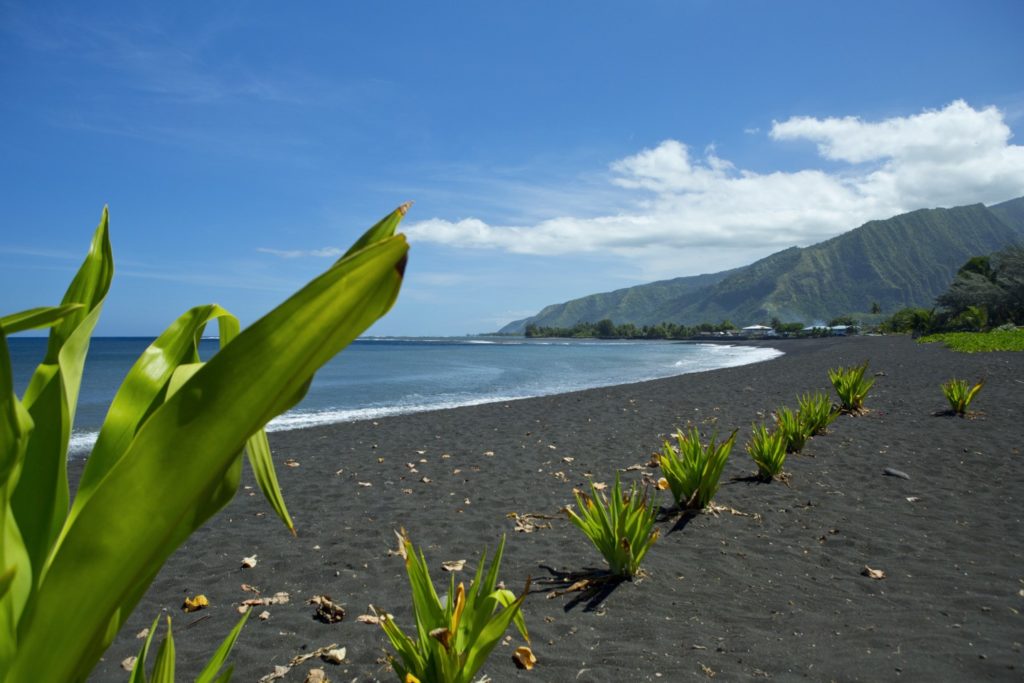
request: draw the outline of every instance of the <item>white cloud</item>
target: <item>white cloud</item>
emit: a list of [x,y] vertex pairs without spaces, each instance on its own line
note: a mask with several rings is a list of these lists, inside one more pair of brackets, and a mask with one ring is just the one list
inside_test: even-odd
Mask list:
[[475,217],[452,221],[440,218],[415,223],[406,230],[411,240],[474,248],[494,248],[514,253],[557,256],[584,252],[635,261],[648,276],[702,272],[738,265],[780,248],[817,242],[876,218],[884,218],[916,208],[1000,201],[1024,194],[1024,147],[1010,144],[1012,134],[1001,112],[993,107],[978,110],[959,100],[942,109],[870,123],[854,117],[830,118],[795,117],[772,125],[769,138],[778,142],[813,141],[823,159],[838,163],[838,170],[809,169],[760,173],[737,168],[710,147],[697,157],[685,143],[673,139],[610,164],[611,184],[626,191],[622,205],[604,215],[580,217],[569,215],[524,225],[493,225]]
[[288,259],[293,259],[309,257],[322,258],[338,258],[344,254],[343,250],[337,247],[327,247],[311,250],[283,250],[271,248],[259,247],[256,251]]

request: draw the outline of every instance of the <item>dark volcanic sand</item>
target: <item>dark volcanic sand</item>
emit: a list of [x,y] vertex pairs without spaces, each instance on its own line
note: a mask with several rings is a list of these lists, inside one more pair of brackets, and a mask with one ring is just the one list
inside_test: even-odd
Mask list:
[[[340,666],[308,661],[282,679],[301,683],[309,669],[321,665],[333,681],[397,680],[384,661],[389,648],[381,628],[355,621],[372,604],[391,613],[410,632],[409,590],[400,560],[386,553],[396,545],[392,530],[403,526],[425,551],[441,593],[441,561],[467,559],[466,580],[485,546],[493,550],[503,532],[508,538],[501,578],[518,592],[529,575],[543,584],[554,572],[603,567],[602,558],[559,510],[589,481],[612,482],[616,470],[647,461],[668,433],[690,423],[740,434],[715,501],[758,517],[702,515],[680,524],[677,515],[658,523],[663,535],[644,561],[645,577],[587,601],[568,594],[547,600],[541,584],[524,605],[538,667],[531,673],[516,671],[509,658],[520,637],[497,649],[482,671],[496,681],[655,681],[768,678],[779,680],[1021,680],[1024,675],[1024,508],[1022,504],[1024,425],[1024,353],[959,354],[901,336],[776,342],[786,356],[759,364],[570,394],[271,434],[281,485],[300,534],[292,539],[260,496],[246,490],[172,556],[90,679],[123,682],[120,661],[140,648],[135,637],[162,609],[173,615],[180,681],[192,678],[238,617],[242,582],[292,596],[288,605],[269,606],[270,620],[250,619],[233,652],[237,681],[255,681],[294,656],[335,642],[347,648],[348,660]],[[740,481],[756,469],[743,450],[751,424],[806,390],[831,390],[826,369],[867,360],[877,379],[862,417],[841,416],[826,435],[811,439],[802,454],[788,458],[791,486]],[[938,384],[951,377],[988,380],[973,407],[981,414],[970,420],[934,415],[946,407]],[[349,610],[345,621],[331,626],[314,620],[310,596],[326,592]],[[517,534],[509,512],[553,515],[552,528]],[[179,611],[184,596],[207,594],[212,606],[193,615]],[[885,571],[884,581],[861,575],[865,564]],[[242,557],[257,554],[256,568],[240,569]],[[906,472],[910,480],[883,475],[887,467]],[[636,481],[644,472],[629,471],[622,476]]]

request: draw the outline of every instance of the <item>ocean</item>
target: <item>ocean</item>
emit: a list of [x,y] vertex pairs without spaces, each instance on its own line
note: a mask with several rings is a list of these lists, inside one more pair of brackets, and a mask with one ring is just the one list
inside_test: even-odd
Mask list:
[[[273,420],[267,427],[271,431],[554,394],[653,379],[763,361],[782,354],[770,348],[662,341],[614,341],[510,338],[504,337],[452,338],[361,338],[319,370],[305,399],[293,409]],[[70,448],[70,457],[84,457],[90,450],[111,401],[126,372],[152,340],[144,338],[94,338],[87,358]],[[31,374],[45,352],[46,339],[15,337],[9,339],[16,390],[20,397]],[[202,340],[199,353],[206,359],[217,351],[217,340]]]

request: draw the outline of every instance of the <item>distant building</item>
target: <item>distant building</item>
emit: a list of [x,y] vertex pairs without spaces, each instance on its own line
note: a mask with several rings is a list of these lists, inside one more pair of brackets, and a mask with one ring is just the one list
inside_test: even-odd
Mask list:
[[743,334],[751,338],[773,337],[777,334],[774,329],[770,327],[762,325],[750,325],[742,328]]

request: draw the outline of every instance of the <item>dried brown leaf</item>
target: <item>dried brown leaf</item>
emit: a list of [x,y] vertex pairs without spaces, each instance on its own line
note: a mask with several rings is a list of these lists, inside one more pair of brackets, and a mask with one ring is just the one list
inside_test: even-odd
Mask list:
[[517,668],[529,671],[532,670],[537,662],[537,659],[530,648],[525,646],[522,646],[517,648],[512,656],[512,658]]
[[319,668],[315,669],[311,669],[307,674],[304,683],[330,683],[329,679],[328,679],[324,670]]
[[256,566],[257,562],[257,555],[254,555],[243,558],[241,562],[241,567],[246,568],[252,568]]
[[328,624],[340,622],[344,619],[346,613],[343,607],[333,602],[329,596],[325,595],[315,595],[306,603],[316,605],[315,615],[317,619]]
[[341,664],[345,660],[347,653],[346,648],[343,647],[329,650],[321,655],[321,659],[326,662],[333,664]]
[[464,567],[466,560],[462,559],[463,560],[458,560],[442,562],[442,570],[449,572],[453,572],[462,571]]
[[881,580],[886,578],[885,572],[880,569],[871,568],[869,565],[865,565],[861,573],[863,575],[869,578],[876,580]]
[[121,661],[120,665],[123,670],[130,672],[134,669],[136,663],[138,658],[135,656],[130,656]]
[[209,606],[209,601],[205,595],[200,594],[192,598],[185,598],[181,608],[184,612],[189,613],[194,612]]

